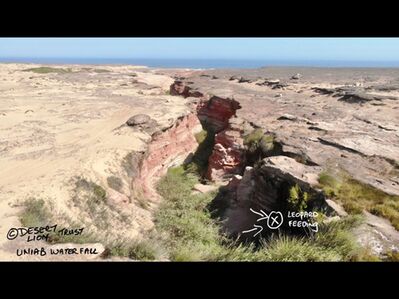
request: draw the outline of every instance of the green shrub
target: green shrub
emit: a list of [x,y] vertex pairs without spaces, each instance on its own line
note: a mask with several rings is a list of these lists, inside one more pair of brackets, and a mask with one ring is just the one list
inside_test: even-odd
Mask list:
[[288,203],[291,210],[298,211],[305,211],[307,207],[307,203],[309,199],[309,196],[307,192],[303,192],[299,186],[300,185],[296,184],[290,188],[289,191]]
[[150,243],[146,242],[138,242],[131,245],[130,246],[128,250],[128,257],[131,259],[144,261],[145,260],[155,260],[157,257],[157,252],[156,250]]
[[200,144],[205,141],[205,140],[207,136],[207,132],[206,130],[202,130],[201,132],[195,134],[195,137],[198,144]]
[[65,73],[69,73],[73,71],[70,68],[66,69],[61,68],[45,67],[37,67],[35,68],[31,68],[23,70],[23,71],[28,72],[28,71],[41,74],[54,73],[62,74]]
[[274,136],[270,134],[265,134],[262,129],[255,129],[250,133],[244,136],[244,143],[248,148],[249,152],[254,152],[258,150],[260,150],[264,153],[268,153],[274,149]]
[[49,209],[45,205],[45,203],[43,199],[30,198],[24,202],[25,209],[20,217],[21,224],[25,227],[45,226],[50,224],[49,221],[51,219],[51,215]]
[[262,129],[255,129],[250,133],[244,136],[244,144],[249,145],[254,143],[258,143],[264,135],[264,133]]
[[275,149],[274,140],[274,136],[272,135],[264,135],[259,142],[259,146],[263,153],[265,153],[273,151]]

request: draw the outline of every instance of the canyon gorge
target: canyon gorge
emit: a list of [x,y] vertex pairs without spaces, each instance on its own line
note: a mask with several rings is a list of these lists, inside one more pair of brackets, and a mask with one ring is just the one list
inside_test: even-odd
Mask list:
[[[12,128],[2,127],[3,132],[19,131],[22,139],[30,141],[31,150],[20,154],[17,149],[20,140],[1,139],[8,185],[2,185],[3,192],[20,201],[30,194],[56,199],[53,203],[53,222],[76,222],[91,228],[93,235],[100,236],[96,246],[104,245],[95,258],[104,258],[107,248],[119,239],[146,240],[150,234],[157,234],[155,215],[165,201],[157,191],[158,181],[167,174],[169,169],[202,160],[197,175],[201,182],[194,188],[200,193],[216,192],[209,209],[222,220],[221,233],[245,243],[269,237],[277,232],[266,228],[256,237],[241,232],[251,229],[258,218],[253,211],[262,211],[267,214],[277,211],[284,213],[294,210],[317,211],[325,217],[319,221],[327,223],[343,219],[352,213],[364,215],[364,222],[353,231],[356,241],[377,256],[383,257],[399,250],[399,114],[399,90],[395,88],[399,75],[398,70],[283,68],[265,68],[253,70],[197,70],[106,67],[106,72],[96,72],[75,66],[76,70],[66,74],[34,75],[23,71],[27,66],[18,65],[2,70],[15,74],[19,82],[0,85],[6,92],[3,97],[15,106],[18,95],[10,89],[25,86],[39,102],[25,107],[21,100],[13,109],[1,108],[5,117],[12,115],[24,118]],[[39,119],[24,119],[41,111],[43,119],[46,89],[55,95],[53,106],[45,113],[54,114],[50,109],[71,109],[57,114],[58,118],[38,124]],[[27,184],[15,191],[22,173],[12,175],[15,161],[32,169],[32,180],[37,186],[35,191]],[[79,94],[83,104],[64,99],[55,89],[68,85],[68,96]],[[307,236],[308,229],[293,230],[284,223],[279,230],[289,235]],[[360,190],[349,202],[345,192],[349,183]],[[101,207],[91,211],[92,190],[101,200]],[[50,168],[53,189],[47,191],[46,176]],[[128,118],[143,114],[149,116],[141,121],[129,122]],[[16,216],[8,219],[7,225],[18,225]],[[6,243],[1,249],[7,258],[10,245]],[[32,128],[42,144],[29,135]],[[98,213],[109,220],[104,226]],[[7,205],[19,205],[8,198]],[[10,214],[19,215],[21,207]],[[46,134],[40,133],[47,125]],[[3,224],[4,233],[9,227]],[[293,79],[298,72],[301,76]]]

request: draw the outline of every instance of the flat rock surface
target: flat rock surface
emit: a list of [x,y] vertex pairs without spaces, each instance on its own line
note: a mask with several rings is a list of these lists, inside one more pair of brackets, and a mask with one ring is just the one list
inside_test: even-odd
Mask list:
[[[380,189],[390,194],[399,195],[399,104],[398,95],[399,69],[335,68],[266,68],[251,70],[212,70],[181,73],[185,81],[191,81],[190,86],[205,94],[209,93],[216,96],[233,98],[240,103],[241,109],[237,110],[236,115],[256,125],[276,134],[277,138],[284,146],[292,151],[305,153],[312,164],[324,167],[332,166],[343,168],[360,181]],[[344,101],[332,94],[320,94],[315,88],[358,90],[362,89],[369,95],[374,95],[378,100],[356,101]],[[256,84],[267,80],[286,84],[286,86],[277,90],[273,89],[273,84]],[[299,73],[301,77],[295,80],[289,78]],[[179,73],[175,70],[163,71],[163,73]],[[247,80],[229,80],[234,76]],[[215,76],[219,79],[210,80],[210,76]]]
[[356,228],[354,232],[360,244],[364,247],[370,250],[373,254],[378,255],[383,255],[389,252],[399,250],[399,232],[392,226],[388,220],[378,217],[367,212],[364,212],[365,217],[365,221],[360,227]]

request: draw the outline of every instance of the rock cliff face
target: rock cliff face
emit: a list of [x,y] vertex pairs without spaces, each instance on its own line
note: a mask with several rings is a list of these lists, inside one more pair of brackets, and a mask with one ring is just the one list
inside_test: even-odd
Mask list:
[[243,148],[242,139],[239,132],[232,130],[227,130],[227,129],[216,135],[215,141],[215,145],[213,149],[212,153],[209,159],[208,165],[207,178],[213,181],[222,178],[226,175],[240,173],[243,165],[244,165],[244,157],[242,149]]
[[[308,87],[289,83],[278,97],[269,85],[256,85],[247,80],[240,83],[216,78],[209,80],[205,75],[193,75],[172,84],[169,92],[173,95],[178,95],[195,105],[196,112],[195,119],[189,122],[201,123],[204,129],[215,137],[205,176],[208,180],[228,183],[220,191],[212,204],[219,206],[222,218],[226,219],[225,226],[226,232],[233,236],[239,236],[245,230],[250,229],[258,219],[250,209],[260,209],[267,213],[271,213],[276,210],[286,212],[291,210],[291,188],[298,188],[300,196],[309,196],[310,201],[306,200],[309,210],[315,208],[335,217],[341,216],[338,210],[318,187],[317,183],[320,172],[332,165],[347,172],[357,180],[391,194],[398,194],[397,183],[398,158],[396,147],[391,146],[397,141],[397,124],[387,123],[382,116],[384,111],[391,119],[397,106],[392,109],[384,109],[385,105],[393,105],[390,98],[384,98],[384,104],[375,98],[361,103],[360,107],[353,107],[357,102],[338,100],[327,92],[319,97],[319,91]],[[197,146],[193,138],[183,137],[183,131],[175,136],[172,128],[170,133],[164,132],[164,137],[154,138],[140,176],[148,192],[155,194],[147,177],[153,179],[166,171],[179,154],[175,153],[176,148],[181,150],[181,157],[187,157]],[[260,147],[251,148],[244,137],[256,127],[268,138],[258,140]],[[174,139],[170,148],[161,146],[163,142],[169,142]]]
[[146,152],[140,158],[141,162],[137,164],[139,168],[138,175],[133,180],[133,189],[138,190],[147,198],[156,202],[159,198],[154,188],[155,181],[165,174],[169,167],[181,164],[197,149],[198,144],[194,136],[197,132],[201,131],[203,127],[211,134],[215,134],[215,143],[212,154],[209,158],[209,166],[205,176],[211,180],[218,180],[223,178],[229,174],[241,173],[244,162],[243,145],[241,128],[241,124],[230,121],[240,107],[239,103],[233,99],[213,96],[209,99],[201,93],[192,89],[186,84],[181,81],[175,81],[170,88],[170,93],[188,98],[199,98],[199,100],[191,103],[193,112],[178,119],[175,124],[159,133],[154,134]]
[[204,123],[207,128],[212,130],[217,133],[227,128],[229,123],[229,119],[235,115],[237,110],[241,108],[239,102],[233,99],[229,98],[224,98],[216,96],[212,96],[208,101],[204,100],[199,103],[198,108],[198,116],[202,123]]
[[[324,211],[332,216],[343,216],[320,189],[317,183],[320,172],[331,167],[341,169],[358,181],[393,195],[398,195],[398,151],[396,146],[398,138],[397,109],[397,99],[394,95],[376,94],[380,90],[372,86],[354,93],[349,89],[336,88],[338,83],[341,87],[344,82],[337,81],[330,90],[322,79],[329,83],[330,78],[306,78],[307,74],[299,82],[286,80],[277,73],[272,76],[287,81],[277,96],[275,89],[280,80],[270,80],[264,84],[256,84],[255,76],[262,75],[263,70],[255,71],[251,79],[228,80],[231,76],[192,73],[171,85],[170,94],[182,96],[196,105],[197,119],[208,132],[214,135],[214,144],[208,160],[208,168],[205,175],[208,180],[228,182],[220,191],[213,203],[220,206],[221,216],[226,220],[225,225],[227,233],[234,236],[240,235],[243,230],[250,229],[258,219],[250,209],[260,209],[267,213],[275,211],[290,211],[291,188],[298,188],[300,196],[308,196],[313,200],[307,201],[309,210],[315,209]],[[152,171],[161,173],[167,169],[169,158],[159,158],[154,153],[144,167],[142,177],[152,177]],[[247,139],[246,125],[250,124],[251,129],[257,128],[266,135],[265,144],[260,139],[254,149],[249,146]],[[357,93],[366,90],[371,94],[366,95]],[[166,156],[174,154],[166,149]],[[186,147],[183,152],[190,152]],[[160,162],[165,165],[157,166]]]
[[226,175],[240,173],[244,164],[243,145],[241,126],[234,121],[236,110],[240,109],[239,103],[234,99],[227,97],[224,98],[216,96],[212,96],[207,100],[205,95],[197,105],[197,114],[204,128],[211,134],[215,134],[215,142],[212,153],[209,159],[208,169],[206,173],[206,178],[213,181],[223,179]]
[[133,189],[142,191],[144,196],[152,201],[158,200],[159,196],[154,188],[154,184],[160,177],[166,173],[168,168],[180,164],[195,151],[198,145],[194,135],[202,129],[201,125],[195,113],[191,113],[181,117],[169,128],[154,134],[146,152],[142,157],[140,168],[138,175],[133,182]]
[[225,229],[230,235],[237,236],[243,231],[249,228],[254,221],[254,215],[249,209],[262,210],[267,213],[274,211],[281,211],[286,212],[290,210],[288,199],[290,195],[290,189],[297,185],[300,191],[308,194],[310,199],[307,203],[310,209],[317,207],[320,210],[322,210],[331,215],[335,214],[334,210],[326,203],[323,192],[317,188],[317,178],[322,169],[316,166],[308,166],[298,162],[292,158],[284,156],[276,156],[263,159],[262,162],[253,167],[247,166],[242,176],[238,175],[234,176],[224,190],[224,199],[221,200],[227,201],[227,208],[223,216],[227,220],[225,224]]
[[234,119],[227,123],[227,128],[223,130],[215,135],[215,144],[212,153],[209,158],[208,165],[206,176],[208,180],[215,181],[223,180],[232,175],[242,173],[245,162],[245,152],[242,135],[243,131],[242,123],[238,122]]

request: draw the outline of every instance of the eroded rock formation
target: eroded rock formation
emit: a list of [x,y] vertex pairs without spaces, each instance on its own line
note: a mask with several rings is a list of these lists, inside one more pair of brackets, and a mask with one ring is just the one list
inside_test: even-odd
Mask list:
[[180,165],[195,151],[198,145],[194,135],[203,129],[196,114],[193,112],[186,115],[182,116],[170,127],[154,134],[146,152],[142,158],[139,174],[133,181],[133,189],[143,193],[144,196],[152,201],[157,201],[160,197],[156,194],[154,183],[163,175],[164,175],[169,167]]
[[201,97],[204,95],[198,91],[194,90],[185,83],[181,81],[176,81],[171,85],[170,90],[170,94],[172,95],[183,96],[184,98],[191,97]]
[[[222,217],[226,219],[225,228],[228,233],[233,236],[239,236],[241,232],[251,228],[251,220],[253,225],[255,216],[249,209],[262,210],[268,214],[273,211],[280,211],[287,212],[291,208],[288,199],[290,195],[290,189],[296,186],[302,192],[308,194],[307,209],[311,210],[315,208],[324,211],[330,215],[336,215],[335,211],[326,203],[324,193],[317,188],[318,176],[322,170],[322,167],[312,166],[308,166],[298,162],[294,159],[284,156],[276,156],[263,159],[262,162],[254,167],[246,167],[242,176],[238,175],[231,179],[229,183],[224,189],[219,201],[228,201],[224,206],[228,206]],[[265,230],[266,235],[271,231]]]
[[[342,168],[359,181],[377,188],[391,194],[398,194],[397,165],[398,151],[392,145],[398,137],[398,126],[394,124],[387,124],[383,118],[368,114],[373,106],[368,106],[364,110],[369,117],[364,116],[356,105],[376,105],[375,101],[395,100],[391,95],[362,95],[359,88],[368,90],[362,86],[347,89],[318,87],[296,90],[294,81],[282,87],[282,96],[277,99],[271,93],[264,96],[259,89],[269,89],[280,88],[280,79],[266,81],[262,84],[253,84],[256,88],[251,87],[252,79],[244,84],[238,84],[239,77],[227,77],[223,83],[223,76],[218,76],[210,82],[204,74],[188,78],[190,83],[176,82],[171,88],[171,94],[195,99],[188,101],[196,105],[197,116],[205,129],[215,134],[213,150],[209,160],[206,178],[213,181],[228,181],[227,186],[222,187],[215,201],[216,205],[222,206],[222,215],[226,220],[226,231],[234,236],[251,227],[257,218],[249,208],[262,209],[266,212],[277,210],[287,211],[290,189],[296,186],[311,199],[307,204],[309,209],[316,208],[336,217],[346,215],[335,203],[325,199],[324,193],[318,189],[317,180],[321,171],[332,165],[336,168]],[[249,157],[247,148],[243,141],[246,130],[245,124],[250,124],[250,129],[259,128],[273,136],[275,148],[255,157]],[[169,159],[157,159],[155,154],[150,169],[156,169],[156,164]],[[144,175],[152,176],[150,171],[144,171]],[[394,110],[386,110],[390,117]]]
[[209,100],[205,100],[201,101],[198,107],[198,116],[200,120],[204,123],[207,128],[212,130],[217,133],[227,128],[229,121],[231,117],[235,116],[236,110],[240,109],[240,105],[238,101],[228,97],[225,98],[216,96],[212,96]]

